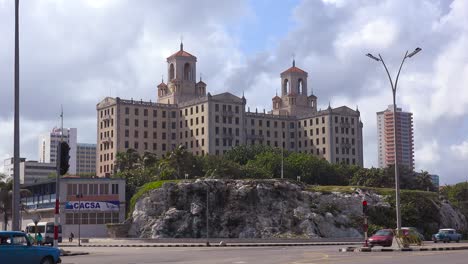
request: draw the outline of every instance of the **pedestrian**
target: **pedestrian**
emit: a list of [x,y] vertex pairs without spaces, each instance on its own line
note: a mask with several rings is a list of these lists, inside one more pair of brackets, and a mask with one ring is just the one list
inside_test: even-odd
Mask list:
[[74,236],[73,232],[71,232],[69,238],[69,242],[73,242]]
[[38,233],[37,238],[37,245],[42,245],[43,239],[43,238],[41,234],[42,233]]
[[30,233],[27,234],[28,239],[32,245],[33,243],[34,245],[34,239],[31,235]]

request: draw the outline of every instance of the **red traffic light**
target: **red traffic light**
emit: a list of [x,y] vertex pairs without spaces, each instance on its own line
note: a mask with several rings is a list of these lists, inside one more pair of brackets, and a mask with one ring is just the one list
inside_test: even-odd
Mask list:
[[363,201],[362,204],[363,206],[367,206],[367,201]]

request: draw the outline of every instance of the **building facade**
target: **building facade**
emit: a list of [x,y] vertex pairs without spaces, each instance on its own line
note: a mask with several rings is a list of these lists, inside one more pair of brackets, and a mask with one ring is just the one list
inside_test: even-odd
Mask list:
[[76,161],[76,175],[91,174],[95,174],[96,170],[96,144],[80,143],[77,144]]
[[[380,168],[385,168],[395,163],[394,134],[394,120],[393,105],[390,105],[385,111],[377,112],[378,149],[378,160]],[[396,116],[397,124],[396,135],[397,133],[397,151],[398,163],[414,170],[415,166],[414,161],[414,149],[413,126],[413,120],[412,113],[407,112],[403,112],[401,108],[397,108]]]
[[[40,163],[36,161],[29,161],[24,158],[20,158],[19,172],[20,176],[20,184],[30,184],[39,182],[46,181],[53,175],[56,175],[56,163]],[[7,176],[13,177],[14,159],[10,158],[4,161],[4,170]]]
[[69,157],[70,155],[69,163],[70,167],[69,168],[68,173],[73,175],[77,173],[77,128],[64,128],[63,133],[60,128],[54,128],[51,132],[40,135],[39,140],[38,152],[39,156],[39,163],[56,163],[57,157],[57,148],[63,136],[63,141],[67,142],[70,148]]
[[[107,231],[106,224],[111,223],[122,223],[125,219],[125,180],[121,179],[97,178],[81,178],[63,177],[60,182],[60,192],[59,196],[60,204],[60,222],[62,226],[62,236],[65,240],[72,231],[78,237],[78,225],[81,224],[81,237],[107,237]],[[55,180],[50,180],[45,182],[21,185],[21,188],[30,190],[30,196],[22,198],[21,202],[24,209],[21,215],[22,225],[23,231],[27,225],[33,222],[33,218],[39,216],[41,222],[54,222],[55,202],[57,193]],[[77,194],[82,194],[82,198],[77,198]]]
[[246,98],[227,93],[212,95],[206,91],[207,85],[201,79],[197,82],[195,78],[197,58],[184,50],[181,43],[180,51],[167,58],[169,80],[167,84],[162,81],[157,87],[157,102],[129,100],[107,97],[97,104],[97,137],[96,175],[103,176],[114,173],[115,159],[118,152],[123,152],[129,149],[135,149],[141,154],[147,151],[155,153],[160,157],[180,144],[195,155],[222,155],[235,146],[247,144],[261,144],[282,148],[289,151],[308,153],[324,158],[330,162],[363,165],[363,157],[362,124],[359,111],[343,106],[334,109],[330,105],[324,110],[317,110],[317,97],[309,94],[307,84],[308,73],[294,65],[280,74],[281,96],[275,96],[272,100],[273,108],[269,113],[246,110]]

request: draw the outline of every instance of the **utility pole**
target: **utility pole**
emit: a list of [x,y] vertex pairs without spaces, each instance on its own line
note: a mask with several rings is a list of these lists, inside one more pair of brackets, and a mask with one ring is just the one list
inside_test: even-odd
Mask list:
[[209,243],[209,186],[210,185],[206,184],[207,188],[206,195],[206,237],[207,241],[206,244],[207,246],[211,245]]
[[56,196],[55,205],[54,226],[54,240],[53,245],[56,249],[58,246],[58,237],[60,221],[59,222],[60,195],[60,178],[61,170],[60,172],[61,148],[61,143],[63,140],[63,108],[61,105],[61,112],[60,116],[61,120],[61,135],[60,142],[57,146],[56,165]]
[[20,162],[20,143],[19,136],[20,138],[19,115],[19,0],[15,0],[15,46],[14,69],[14,159],[13,193],[12,206],[12,230],[16,231],[20,231],[20,220],[19,215],[20,207],[19,209],[20,197],[20,172],[19,168]]
[[281,146],[281,179],[284,179],[284,142],[283,131],[281,137],[282,137]]

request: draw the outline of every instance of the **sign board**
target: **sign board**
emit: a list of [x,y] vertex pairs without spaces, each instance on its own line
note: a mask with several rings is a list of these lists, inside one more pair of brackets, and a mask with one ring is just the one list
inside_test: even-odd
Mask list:
[[68,201],[70,202],[66,202],[65,209],[66,210],[71,210],[75,211],[79,210],[94,211],[119,211],[120,207],[120,202],[118,201]]

